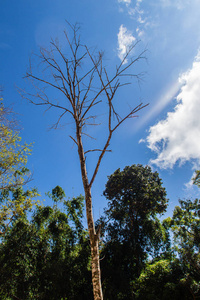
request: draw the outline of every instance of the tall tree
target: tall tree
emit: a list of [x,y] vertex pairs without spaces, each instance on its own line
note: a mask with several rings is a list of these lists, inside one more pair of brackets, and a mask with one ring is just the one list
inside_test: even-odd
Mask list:
[[[38,73],[38,70],[34,70],[32,64],[25,77],[30,81],[35,89],[35,92],[28,93],[21,91],[22,96],[34,104],[44,106],[48,109],[55,108],[59,109],[61,112],[55,126],[56,128],[62,119],[67,115],[72,119],[75,126],[74,136],[70,136],[77,147],[85,196],[87,220],[91,249],[91,258],[93,290],[95,300],[103,299],[100,271],[99,258],[99,229],[95,230],[92,208],[92,199],[91,190],[103,158],[106,152],[110,151],[109,146],[114,133],[125,120],[132,117],[145,106],[141,103],[130,110],[128,113],[122,116],[119,113],[114,101],[115,96],[120,87],[128,83],[123,81],[123,78],[132,77],[140,78],[129,70],[132,65],[144,58],[144,52],[140,53],[137,57],[130,57],[132,50],[136,47],[137,43],[128,48],[126,54],[120,65],[116,67],[114,74],[110,76],[103,63],[103,53],[90,50],[87,46],[81,43],[78,31],[78,27],[69,25],[72,31],[72,39],[70,39],[68,33],[64,31],[68,46],[66,55],[61,49],[58,42],[52,40],[50,50],[40,49],[39,61],[42,68],[43,73]],[[103,146],[96,146],[91,149],[86,148],[84,144],[84,135],[88,136],[88,132],[90,125],[98,125],[97,118],[101,110],[106,115],[107,131]],[[90,179],[88,178],[86,162],[86,155],[94,151],[99,153]],[[47,90],[55,90],[50,94]],[[57,92],[54,100],[53,94]]]
[[104,194],[108,200],[108,209],[106,210],[107,220],[107,224],[105,246],[102,252],[102,260],[103,270],[102,275],[105,282],[105,291],[107,299],[134,299],[133,289],[130,283],[138,278],[145,264],[147,257],[153,257],[160,254],[160,252],[165,251],[167,238],[166,233],[164,228],[158,219],[156,215],[164,213],[167,207],[167,203],[166,192],[161,180],[157,172],[153,172],[149,166],[133,165],[129,167],[125,167],[122,171],[118,169],[109,177]]

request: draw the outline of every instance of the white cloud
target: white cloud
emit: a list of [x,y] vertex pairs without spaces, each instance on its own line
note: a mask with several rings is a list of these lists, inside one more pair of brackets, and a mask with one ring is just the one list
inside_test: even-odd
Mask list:
[[[118,38],[118,56],[122,62],[126,54],[130,47],[136,39],[132,34],[131,32],[127,30],[127,28],[122,25],[121,25],[119,29]],[[125,63],[128,61],[126,60],[123,62]]]
[[166,119],[159,122],[155,126],[150,127],[149,134],[146,140],[149,148],[157,153],[157,158],[152,160],[150,162],[162,168],[172,168],[176,162],[185,163],[183,162],[192,160],[195,162],[200,162],[200,51],[194,60],[192,68],[182,75],[179,79],[182,84],[182,87],[177,97],[177,103],[173,112],[168,112]]
[[122,3],[120,2],[127,4],[131,4],[131,0],[118,0],[119,3]]
[[136,28],[136,32],[139,38],[140,38],[144,35],[144,31],[142,30],[138,27]]
[[[143,0],[136,0],[135,5],[132,7],[129,6],[128,9],[128,13],[133,16],[133,15],[137,14],[135,15],[142,15],[144,13],[143,9],[142,11],[140,7],[141,5]],[[132,2],[128,3],[131,4],[131,3]]]
[[138,19],[137,19],[140,24],[144,24],[146,21],[147,20],[143,19],[141,15],[139,15]]

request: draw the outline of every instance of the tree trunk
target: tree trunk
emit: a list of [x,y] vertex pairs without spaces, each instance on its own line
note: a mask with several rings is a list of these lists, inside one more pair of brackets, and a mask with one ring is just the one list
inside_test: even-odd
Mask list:
[[93,289],[94,299],[97,300],[103,300],[102,288],[101,283],[101,274],[100,270],[99,253],[99,247],[98,238],[94,238],[94,241],[91,242],[91,256],[92,262],[91,260],[92,272],[92,277]]
[[91,186],[89,185],[87,172],[86,168],[85,157],[82,142],[81,134],[81,130],[79,126],[77,126],[77,139],[78,151],[81,169],[82,179],[83,184],[85,193],[86,213],[87,217],[87,222],[89,234],[91,249],[91,260],[92,278],[93,290],[94,300],[103,300],[103,296],[101,282],[101,274],[100,270],[99,253],[99,234],[96,233],[94,223],[92,208]]

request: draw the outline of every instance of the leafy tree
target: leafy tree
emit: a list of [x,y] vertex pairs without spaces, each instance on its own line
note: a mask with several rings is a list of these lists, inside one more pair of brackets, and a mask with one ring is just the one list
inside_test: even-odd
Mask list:
[[[124,86],[127,82],[123,82],[123,78],[140,77],[136,74],[133,74],[129,69],[135,63],[144,58],[144,52],[135,57],[130,57],[132,51],[135,47],[137,43],[128,48],[125,56],[120,64],[115,69],[114,73],[110,75],[104,66],[103,53],[93,51],[81,42],[78,32],[78,27],[69,25],[72,30],[72,40],[66,31],[65,34],[68,46],[65,53],[57,42],[52,40],[50,50],[40,49],[40,55],[35,56],[39,59],[39,66],[43,66],[40,73],[34,69],[34,63],[26,73],[26,78],[32,83],[32,87],[36,90],[28,93],[21,91],[22,96],[27,99],[33,104],[45,106],[49,109],[54,107],[61,112],[54,126],[56,128],[64,117],[68,116],[74,123],[74,133],[70,136],[77,147],[77,151],[80,163],[81,173],[85,196],[86,211],[91,250],[91,264],[94,300],[103,299],[101,284],[99,258],[99,230],[96,230],[93,218],[92,199],[91,189],[94,182],[103,158],[109,147],[113,135],[122,123],[133,116],[145,106],[141,103],[130,110],[125,116],[119,113],[114,100],[116,94],[120,87]],[[97,120],[100,111],[107,116],[105,122],[107,129],[104,128],[104,133],[105,141],[99,145],[95,144],[94,148],[85,147],[85,143],[84,136],[90,136],[89,126],[101,123]],[[93,169],[90,180],[87,173],[86,156],[94,152],[100,152]],[[58,94],[54,97],[55,92]]]
[[11,223],[17,216],[21,215],[28,210],[30,210],[33,205],[36,204],[35,197],[38,196],[36,189],[30,189],[26,191],[23,191],[22,186],[30,180],[30,176],[29,171],[26,167],[27,159],[31,152],[30,145],[21,143],[21,139],[17,130],[16,119],[14,118],[14,114],[11,109],[5,107],[2,99],[0,99],[0,235],[4,234],[9,223]]
[[200,187],[200,170],[196,170],[195,173],[195,175],[193,179],[193,184],[198,185],[196,186]]
[[34,188],[25,190],[21,187],[16,187],[18,188],[11,188],[0,192],[0,236],[5,234],[11,224],[17,219],[21,216],[25,216],[27,212],[31,211],[34,205],[38,205],[38,202],[37,198],[39,195],[37,191],[38,190]]
[[146,264],[145,268],[141,273],[139,279],[134,283],[135,293],[135,299],[141,300],[145,299],[146,300],[166,300],[170,299],[177,300],[181,299],[186,300],[192,299],[191,295],[187,288],[182,280],[183,276],[183,272],[182,267],[178,259],[170,260],[164,259],[160,259],[153,262]]
[[180,206],[175,207],[172,218],[169,217],[163,221],[165,228],[171,229],[171,234],[174,246],[171,250],[172,255],[167,259],[163,259],[161,256],[155,259],[145,265],[138,279],[135,283],[136,299],[163,300],[171,298],[176,299],[190,300],[191,299],[198,299],[200,295],[200,284],[199,286],[200,278],[199,274],[200,268],[200,257],[199,250],[200,240],[199,231],[200,221],[199,217],[200,213],[200,201],[196,199],[195,201],[187,200],[180,200]]
[[188,287],[194,299],[200,296],[200,259],[200,200],[197,199],[193,201],[189,200],[180,200],[180,206],[176,206],[174,210],[173,215],[171,222],[171,229],[173,233],[175,254],[176,252],[184,269],[184,276],[182,280]]
[[[10,188],[19,186],[23,184],[28,171],[26,167],[27,160],[27,156],[30,155],[31,149],[30,151],[30,146],[25,143],[21,145],[21,140],[16,129],[16,121],[14,120],[12,111],[4,107],[3,101],[4,100],[0,99],[0,190],[6,190]],[[28,179],[26,177],[26,182]]]
[[[91,273],[89,269],[90,249],[87,235],[83,228],[81,221],[83,213],[83,198],[82,196],[66,201],[64,191],[58,186],[53,189],[51,194],[53,202],[53,206],[38,206],[30,221],[25,214],[14,221],[3,237],[0,247],[0,266],[1,270],[0,279],[0,291],[1,299],[43,299],[62,300],[66,299],[70,300],[81,299],[92,299]],[[63,209],[58,208],[57,204],[59,201],[61,206],[63,206]],[[79,217],[79,222],[76,221]]]
[[108,201],[108,208],[106,211],[108,225],[106,231],[106,244],[102,252],[102,276],[104,284],[106,299],[134,299],[133,289],[131,284],[140,274],[144,266],[148,256],[153,257],[166,250],[166,243],[168,239],[165,229],[157,218],[157,214],[161,214],[165,212],[167,205],[166,192],[164,187],[162,187],[162,182],[157,172],[153,172],[149,166],[144,167],[141,165],[133,165],[129,167],[125,167],[121,172],[118,168],[108,179],[104,193]]

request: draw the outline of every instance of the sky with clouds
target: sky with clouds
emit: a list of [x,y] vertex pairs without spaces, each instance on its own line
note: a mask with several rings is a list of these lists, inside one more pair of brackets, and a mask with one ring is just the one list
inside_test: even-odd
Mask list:
[[187,161],[191,161],[199,166],[200,158],[200,145],[199,141],[200,133],[200,124],[199,120],[200,112],[200,55],[199,51],[193,63],[192,68],[188,70],[179,77],[179,80],[181,87],[176,97],[176,102],[173,111],[168,112],[166,118],[160,121],[155,125],[150,127],[149,134],[147,138],[148,147],[157,153],[157,158],[152,160],[151,163],[155,164],[162,168],[173,168],[178,161],[181,164]]
[[[34,142],[33,153],[29,160],[29,167],[33,170],[34,182],[43,195],[57,184],[61,185],[65,190],[67,195],[72,196],[82,193],[81,179],[79,175],[79,165],[73,143],[68,138],[68,130],[74,130],[71,125],[56,131],[48,131],[48,127],[52,124],[55,117],[54,112],[46,113],[42,110],[23,102],[17,92],[16,86],[24,86],[22,78],[26,71],[31,53],[37,52],[40,46],[47,47],[51,38],[58,38],[61,45],[65,48],[65,42],[63,31],[66,26],[66,19],[73,24],[76,22],[80,23],[82,40],[88,45],[104,51],[105,63],[108,70],[112,71],[123,59],[133,43],[140,41],[133,50],[133,56],[137,56],[141,52],[145,50],[146,60],[140,62],[134,66],[133,73],[141,75],[139,82],[133,79],[132,84],[123,88],[117,97],[117,101],[119,108],[122,112],[139,103],[149,103],[148,107],[141,111],[138,118],[127,122],[114,137],[111,145],[113,152],[105,157],[94,187],[94,205],[97,218],[101,213],[106,203],[102,193],[108,176],[118,168],[122,169],[127,165],[140,163],[145,165],[150,164],[154,170],[159,172],[169,197],[171,211],[180,198],[199,195],[198,190],[186,189],[186,185],[190,180],[195,169],[200,167],[200,40],[200,0],[194,0],[133,0],[112,0],[108,1],[76,0],[72,1],[66,0],[50,1],[28,0],[11,1],[2,0],[0,6],[0,83],[3,87],[3,97],[8,104],[13,104],[14,110],[18,113],[22,128],[21,137],[28,142]],[[92,155],[88,158],[88,169],[89,175],[96,157]],[[103,128],[97,132],[101,140],[104,136]],[[129,62],[125,59],[124,64]],[[104,114],[102,118],[104,123]]]

